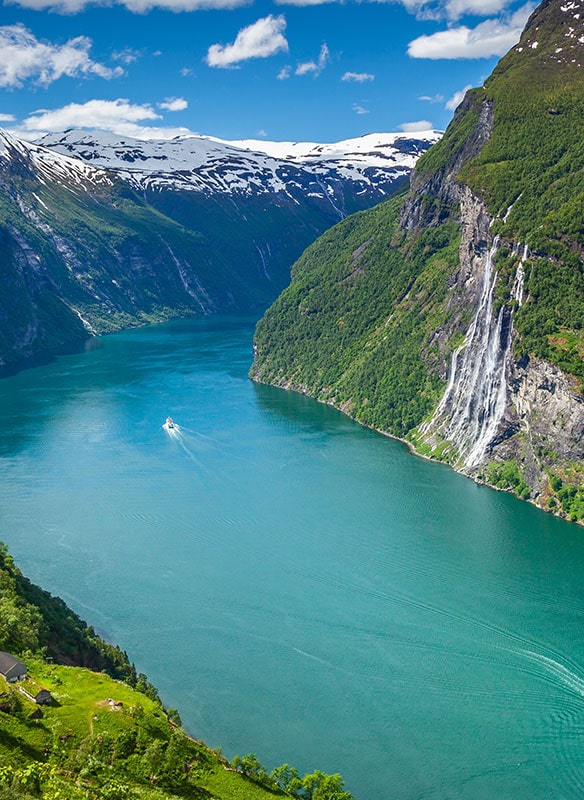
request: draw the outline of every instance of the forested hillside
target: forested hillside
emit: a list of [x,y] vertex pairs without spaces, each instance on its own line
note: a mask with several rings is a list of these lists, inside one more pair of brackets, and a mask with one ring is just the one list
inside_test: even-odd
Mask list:
[[584,248],[582,169],[584,165],[584,22],[577,3],[564,6],[557,0],[546,0],[532,15],[518,45],[503,58],[484,86],[467,93],[443,139],[418,161],[408,193],[341,223],[318,240],[293,267],[293,282],[257,325],[253,379],[304,392],[341,408],[360,422],[409,440],[420,453],[443,460],[472,477],[512,491],[571,519],[584,519]]

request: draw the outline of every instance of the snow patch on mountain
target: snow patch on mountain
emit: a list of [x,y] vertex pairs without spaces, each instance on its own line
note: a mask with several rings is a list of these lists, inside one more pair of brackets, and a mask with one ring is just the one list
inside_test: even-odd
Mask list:
[[441,137],[440,132],[430,131],[413,134],[373,134],[332,144],[277,142],[246,140],[230,142],[215,138],[195,135],[166,140],[139,140],[104,132],[71,131],[45,135],[36,144],[98,168],[112,171],[137,189],[169,189],[213,193],[241,194],[286,193],[303,190],[327,199],[335,182],[342,181],[361,183],[366,188],[378,190],[382,195],[388,192],[392,183],[409,173],[418,157]]
[[111,184],[111,180],[103,169],[98,169],[77,158],[62,153],[57,150],[46,148],[35,143],[23,140],[5,131],[0,130],[0,161],[10,161],[19,157],[35,170],[38,180],[42,183],[55,180],[64,184],[71,188],[75,188],[87,191],[88,184]]

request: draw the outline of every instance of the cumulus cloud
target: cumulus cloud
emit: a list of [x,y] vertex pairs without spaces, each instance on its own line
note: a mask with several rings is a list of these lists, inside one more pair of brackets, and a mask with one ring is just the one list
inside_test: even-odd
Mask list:
[[226,45],[214,44],[209,48],[206,59],[208,65],[212,67],[230,67],[248,59],[269,57],[278,53],[288,51],[288,43],[282,32],[286,29],[286,21],[283,15],[277,16],[269,15],[240,30],[234,42]]
[[11,114],[0,113],[0,122],[11,122],[15,121],[15,116]]
[[370,113],[369,109],[367,109],[360,105],[356,103],[354,103],[352,107],[354,112],[359,115],[362,115]]
[[455,20],[466,14],[482,17],[488,17],[502,12],[511,4],[512,0],[392,0],[400,3],[411,13],[415,14],[418,18],[427,20],[431,19],[435,20],[444,19]]
[[344,73],[341,79],[342,81],[353,82],[361,83],[369,81],[373,81],[375,79],[375,75],[368,73],[358,73],[349,71]]
[[431,122],[426,120],[419,120],[421,121],[403,123],[397,127],[402,131],[408,133],[412,133],[425,131],[434,129]]
[[485,58],[504,55],[519,39],[526,22],[535,6],[529,2],[508,18],[486,20],[472,29],[465,26],[454,27],[431,35],[424,35],[410,42],[408,46],[408,53],[412,58],[441,59],[470,59]]
[[185,110],[188,106],[188,102],[183,98],[167,98],[162,102],[158,103],[158,107],[165,110],[169,111],[174,112]]
[[25,81],[31,80],[41,85],[46,86],[64,76],[73,77],[95,75],[108,79],[124,74],[120,66],[112,69],[90,59],[88,54],[92,44],[91,39],[81,36],[70,40],[62,45],[55,45],[48,42],[41,42],[26,28],[21,24],[0,27],[0,87],[13,88],[22,86]]
[[50,132],[57,132],[70,128],[86,128],[97,129],[142,139],[166,138],[193,133],[186,128],[171,128],[152,126],[143,123],[161,120],[162,116],[156,112],[150,104],[132,104],[127,99],[99,100],[95,99],[82,104],[72,103],[54,110],[40,110],[30,115],[22,124],[23,132],[38,134]]
[[299,76],[310,74],[317,78],[321,73],[330,59],[330,52],[326,43],[323,43],[319,55],[318,61],[311,61],[299,63],[294,73]]
[[471,85],[466,85],[465,87],[458,91],[454,93],[450,99],[446,102],[445,107],[448,110],[454,111],[458,107],[464,98],[466,94],[472,87]]
[[287,80],[291,75],[291,67],[289,66],[284,66],[279,72],[277,76],[278,80]]

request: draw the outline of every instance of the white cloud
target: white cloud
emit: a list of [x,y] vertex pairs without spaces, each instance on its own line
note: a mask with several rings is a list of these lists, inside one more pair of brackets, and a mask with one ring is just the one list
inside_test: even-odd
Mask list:
[[432,104],[439,103],[443,103],[445,99],[444,95],[438,94],[431,96],[426,95],[418,97],[418,100],[421,101],[428,102]]
[[278,80],[286,80],[290,78],[291,72],[291,67],[287,65],[280,70],[277,76]]
[[257,136],[261,138],[267,138],[267,133],[264,129],[260,129],[257,133]]
[[352,107],[354,112],[359,115],[362,115],[370,113],[369,109],[367,109],[360,105],[356,103],[354,103]]
[[403,123],[397,127],[403,132],[410,133],[432,130],[433,126],[431,122],[426,120],[419,120],[421,121]]
[[454,27],[431,35],[424,35],[410,42],[408,46],[408,54],[413,58],[442,59],[473,59],[504,55],[519,39],[525,23],[535,6],[529,2],[508,18],[487,20],[472,29],[465,26]]
[[446,15],[452,19],[457,19],[465,14],[485,17],[500,13],[510,4],[511,0],[447,0],[445,7]]
[[163,119],[150,104],[131,104],[127,99],[118,99],[113,101],[105,100],[92,100],[82,104],[72,103],[54,110],[40,110],[30,115],[22,124],[22,128],[25,133],[38,135],[49,132],[57,132],[70,128],[93,128],[142,139],[163,138],[172,138],[178,135],[186,135],[193,132],[186,128],[170,128],[150,126],[142,123]]
[[349,71],[344,73],[341,79],[343,81],[347,81],[361,83],[369,81],[373,81],[375,79],[375,75],[368,73],[358,73]]
[[129,47],[127,47],[119,51],[112,53],[112,58],[117,61],[119,61],[127,65],[136,61],[142,56],[140,52]]
[[450,99],[446,102],[445,107],[447,110],[454,111],[460,104],[464,98],[468,90],[469,90],[473,87],[470,85],[466,85],[464,88],[454,93]]
[[8,114],[0,113],[0,122],[12,122],[16,119],[14,115],[10,114]]
[[269,57],[279,52],[288,52],[288,43],[283,34],[286,27],[286,21],[283,15],[277,16],[269,15],[240,30],[232,44],[224,45],[214,44],[209,48],[206,60],[208,65],[212,67],[228,67],[249,59]]
[[46,86],[64,76],[72,77],[94,75],[108,79],[123,74],[121,67],[111,69],[90,59],[88,53],[92,43],[91,39],[81,36],[70,40],[61,46],[39,41],[22,23],[16,25],[0,27],[0,87],[21,87],[26,80],[32,80],[39,84]]
[[311,61],[300,63],[295,70],[295,74],[298,76],[309,74],[313,74],[314,77],[318,77],[321,73],[330,59],[330,52],[326,43],[322,44],[319,57],[317,62]]
[[401,4],[411,13],[415,14],[418,18],[428,20],[437,20],[446,18],[451,20],[455,20],[466,14],[482,17],[488,17],[503,11],[511,4],[512,0],[389,0]]
[[180,71],[181,76],[184,77],[188,77],[194,74],[192,69],[187,67],[183,67]]
[[158,103],[158,107],[165,110],[169,111],[174,112],[185,110],[188,106],[188,102],[183,98],[167,98],[162,102]]
[[[415,14],[419,20],[440,20],[447,19],[453,21],[464,15],[471,15],[481,17],[488,17],[502,12],[511,4],[513,0],[368,0],[372,2],[388,2],[402,5],[410,13]],[[276,5],[288,5],[300,7],[321,5],[326,3],[335,2],[342,3],[346,0],[275,0]]]

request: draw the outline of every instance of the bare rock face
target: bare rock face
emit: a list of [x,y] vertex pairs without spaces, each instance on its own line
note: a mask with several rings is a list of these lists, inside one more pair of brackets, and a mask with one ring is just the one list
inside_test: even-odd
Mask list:
[[578,462],[584,460],[584,397],[575,390],[572,380],[557,367],[545,361],[536,359],[527,359],[523,362],[513,364],[508,396],[509,414],[515,416],[518,432],[506,441],[493,448],[492,455],[503,460],[513,458],[521,463],[527,482],[532,488],[533,499],[537,501],[548,482],[548,470],[556,471],[568,462]]
[[[493,219],[482,199],[457,178],[461,169],[482,147],[492,131],[492,106],[483,102],[474,132],[444,168],[427,179],[414,178],[413,190],[402,210],[400,225],[410,232],[454,218],[460,231],[459,264],[448,280],[448,324],[435,332],[431,340],[443,355],[442,363],[435,368],[447,383],[444,393],[431,419],[420,426],[412,438],[416,449],[452,464],[455,469],[475,479],[491,483],[491,467],[502,462],[514,462],[532,501],[545,506],[550,494],[549,475],[563,475],[567,466],[584,460],[584,399],[574,381],[557,367],[540,359],[526,358],[516,362],[513,350],[516,334],[513,327],[514,310],[524,303],[523,264],[530,254],[521,242],[506,242],[506,247],[516,255],[515,275],[511,277],[513,303],[499,306],[494,299],[498,278],[496,261],[498,238],[492,234]],[[453,353],[451,344],[457,336],[465,339]]]
[[[457,207],[461,201],[466,187],[457,181],[460,171],[472,158],[478,154],[490,136],[493,128],[493,107],[491,101],[485,100],[475,112],[478,116],[472,132],[460,147],[447,160],[443,167],[427,178],[423,172],[415,172],[411,181],[411,191],[404,204],[400,219],[400,227],[406,230],[418,229],[425,226],[436,225],[453,215],[453,209]],[[452,124],[472,110],[472,101],[465,98],[457,110]],[[432,198],[432,202],[428,203],[427,198]]]

